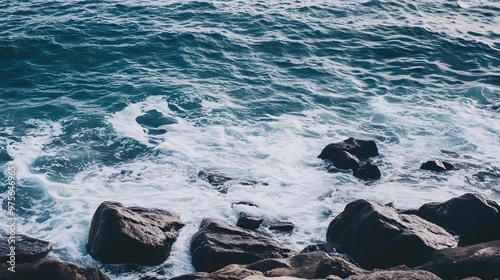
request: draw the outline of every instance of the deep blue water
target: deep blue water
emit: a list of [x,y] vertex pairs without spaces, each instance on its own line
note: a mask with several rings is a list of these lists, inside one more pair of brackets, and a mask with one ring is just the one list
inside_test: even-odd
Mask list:
[[[264,214],[292,221],[298,226],[292,236],[272,236],[296,249],[324,238],[327,223],[352,199],[365,198],[381,202],[393,201],[402,208],[415,207],[427,201],[444,200],[468,191],[480,192],[500,202],[500,5],[499,1],[220,1],[0,1],[0,163],[3,171],[14,164],[18,169],[19,231],[54,242],[52,257],[97,265],[115,279],[137,279],[137,275],[175,275],[192,271],[187,246],[202,216],[236,220],[231,202],[244,199],[256,202]],[[91,259],[85,251],[86,235],[93,212],[101,201],[111,199],[130,205],[164,208],[179,213],[186,224],[168,262],[157,268],[133,268],[103,265]],[[345,172],[327,173],[317,155],[326,144],[352,137],[377,140],[381,156],[376,160],[382,171],[382,180],[370,183],[362,182]],[[235,183],[225,195],[195,176],[201,170],[215,171],[232,177],[267,182],[267,185],[245,186]],[[443,158],[461,168],[452,174],[440,175],[418,171],[421,161]],[[1,187],[4,210],[7,186]]]

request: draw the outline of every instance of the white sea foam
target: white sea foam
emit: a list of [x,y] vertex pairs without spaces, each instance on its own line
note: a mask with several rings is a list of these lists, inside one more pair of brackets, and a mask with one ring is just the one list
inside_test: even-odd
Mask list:
[[[414,208],[428,201],[442,201],[469,191],[479,191],[498,200],[495,194],[498,190],[475,188],[466,181],[485,164],[498,169],[500,121],[468,99],[444,102],[396,102],[384,97],[376,97],[368,109],[355,120],[340,119],[334,112],[323,109],[304,111],[302,116],[284,115],[265,121],[247,121],[240,124],[198,126],[170,111],[166,100],[161,97],[150,97],[140,102],[131,104],[108,119],[117,134],[123,137],[131,138],[153,149],[151,155],[111,166],[95,165],[77,174],[73,181],[67,184],[51,182],[42,174],[32,174],[28,168],[35,158],[54,152],[46,145],[63,132],[60,123],[36,123],[36,128],[19,142],[13,143],[8,147],[9,154],[20,168],[20,178],[34,179],[39,183],[30,187],[42,189],[51,200],[52,215],[45,221],[38,222],[35,217],[23,222],[19,229],[25,233],[51,241],[55,246],[53,256],[68,260],[94,264],[109,272],[114,270],[93,260],[86,254],[85,245],[91,217],[98,205],[105,200],[115,200],[127,205],[162,208],[178,213],[186,224],[173,248],[171,256],[161,267],[170,276],[191,272],[189,242],[203,217],[220,218],[235,224],[238,211],[243,210],[294,223],[296,227],[293,234],[282,234],[261,230],[297,251],[307,245],[324,240],[328,223],[350,202],[359,198],[369,199],[382,203],[394,202],[400,208]],[[373,160],[381,167],[383,177],[379,182],[366,183],[355,178],[349,173],[326,173],[323,162],[316,157],[326,144],[343,140],[348,137],[386,139],[377,141],[381,156]],[[176,120],[174,124],[166,125],[167,134],[151,136],[135,119],[146,111],[153,109]],[[436,174],[419,170],[419,165],[426,159],[444,158],[460,166],[461,170],[445,174]],[[235,178],[224,194],[196,176],[200,170],[218,173]],[[233,202],[250,201],[260,207],[238,206],[232,207]],[[115,279],[134,279],[134,274],[121,273]],[[263,182],[251,186],[240,184],[238,180]],[[451,157],[440,150],[456,152],[459,156]],[[204,103],[208,115],[213,104]],[[365,129],[361,126],[368,124],[375,128]],[[154,273],[154,267],[144,272]]]

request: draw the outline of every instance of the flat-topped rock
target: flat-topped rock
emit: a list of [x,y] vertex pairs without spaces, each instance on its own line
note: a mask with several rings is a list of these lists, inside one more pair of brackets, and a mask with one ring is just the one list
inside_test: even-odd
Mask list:
[[211,219],[204,219],[201,223],[199,230],[192,238],[190,250],[192,255],[192,262],[197,271],[212,272],[222,268],[230,264],[247,264],[255,262],[259,260],[271,258],[285,258],[297,255],[295,252],[273,240],[258,234],[254,232],[231,225],[221,220]]
[[93,266],[63,262],[58,260],[50,259],[43,259],[30,263],[24,263],[16,264],[15,272],[11,272],[0,265],[0,279],[7,280],[45,280],[43,279],[52,280],[107,280],[111,279]]
[[15,262],[18,263],[28,262],[32,262],[39,259],[44,257],[52,250],[52,246],[50,242],[34,238],[21,234],[17,234],[14,240],[14,244],[10,236],[4,235],[0,236],[0,263],[4,263],[9,260],[12,254],[10,250],[11,246],[15,247]]

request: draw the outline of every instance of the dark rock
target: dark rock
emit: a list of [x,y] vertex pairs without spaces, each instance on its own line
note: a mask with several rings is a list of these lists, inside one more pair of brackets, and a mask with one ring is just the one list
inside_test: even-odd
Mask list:
[[433,160],[435,161],[428,161],[422,164],[420,168],[421,169],[433,171],[441,171],[456,170],[457,168],[451,164],[449,163],[438,160]]
[[217,187],[224,185],[227,182],[233,180],[233,178],[232,178],[218,174],[212,173],[207,173],[203,171],[201,171],[198,173],[198,177],[203,180],[207,181],[210,185]]
[[414,215],[397,214],[396,209],[365,200],[358,200],[348,204],[343,211],[330,223],[327,233],[327,242],[340,244],[337,248],[338,252],[347,253],[362,267],[367,269],[392,267],[403,264],[410,266],[416,266],[428,261],[433,250],[456,246],[457,242],[450,234],[440,227]]
[[345,151],[353,155],[359,159],[365,159],[379,155],[377,146],[373,140],[361,140],[352,138],[348,138],[342,142],[333,143],[326,146],[322,151],[318,158],[324,159],[328,159],[335,163],[337,157],[340,151]]
[[178,216],[165,210],[159,209],[149,209],[141,207],[125,207],[118,202],[106,201],[101,204],[96,211],[92,219],[87,246],[88,253],[95,259],[107,263],[133,263],[145,265],[156,265],[165,261],[170,254],[171,246],[178,236],[178,232],[184,225],[180,220]]
[[420,269],[428,270],[443,278],[452,279],[459,279],[474,276],[484,279],[492,279],[500,277],[500,241],[496,240],[489,242],[464,247],[450,248],[434,251],[431,255],[431,261],[421,266]]
[[277,222],[273,222],[269,225],[269,229],[278,231],[289,232],[293,231],[294,227],[294,224],[289,222],[275,221]]
[[235,205],[244,205],[253,207],[257,207],[258,209],[258,205],[255,204],[251,202],[245,201],[240,201],[238,202],[232,203],[231,207],[234,208]]
[[248,264],[262,259],[273,258],[283,258],[290,257],[297,254],[291,250],[268,238],[259,235],[251,231],[236,227],[220,220],[208,219],[204,219],[201,224],[199,230],[193,237],[190,248],[192,256],[192,262],[194,267],[199,271],[212,272],[225,266],[231,264]]
[[375,165],[368,162],[363,165],[354,171],[353,174],[355,177],[366,180],[375,180],[380,179],[381,175],[379,168]]
[[360,167],[360,160],[355,156],[346,151],[342,150],[338,150],[334,152],[332,150],[332,154],[335,153],[335,154],[334,158],[332,155],[333,161],[331,158],[332,163],[336,168],[345,170],[350,169],[354,170]]
[[109,278],[96,268],[91,266],[79,264],[68,263],[50,259],[44,259],[31,263],[26,263],[16,264],[14,273],[0,266],[0,279],[10,280],[8,279],[17,280],[109,280]]
[[337,276],[344,279],[350,276],[366,273],[368,272],[348,262],[341,258],[337,257],[332,257],[320,262],[317,267],[315,277],[313,278],[325,278],[330,275]]
[[286,259],[272,259],[262,260],[246,266],[247,269],[256,270],[261,272],[270,277],[281,277],[285,276],[310,279],[317,278],[324,278],[329,275],[333,274],[338,276],[347,275],[347,276],[367,272],[357,267],[338,257],[333,257],[321,251],[303,253]]
[[14,239],[9,239],[10,236],[4,235],[0,237],[0,263],[4,263],[9,260],[10,256],[7,255],[11,253],[10,247],[15,247],[15,262],[18,263],[28,262],[32,262],[39,259],[44,257],[52,250],[52,246],[50,242],[32,238],[22,234],[17,234]]
[[500,239],[500,207],[496,202],[486,199],[483,195],[468,193],[467,194],[454,198],[442,203],[427,203],[419,208],[417,214],[421,217],[442,227],[451,230],[460,235],[460,244],[473,244]]
[[247,229],[253,230],[258,228],[262,223],[263,222],[263,218],[244,212],[242,212],[237,222],[237,226],[242,228]]
[[422,270],[381,270],[379,271],[375,271],[367,274],[363,274],[351,276],[345,279],[352,280],[391,280],[396,279],[419,280],[441,280],[441,278],[430,272]]
[[247,264],[255,262],[259,260],[271,258],[285,258],[295,255],[296,253],[273,240],[259,235],[254,232],[233,226],[221,220],[205,219],[201,223],[200,228],[191,241],[191,250],[192,262],[197,271],[201,271],[212,272],[225,266],[231,264]]
[[331,243],[320,243],[322,244],[318,244],[310,245],[304,248],[300,253],[312,252],[317,251],[321,251],[329,254],[333,252],[335,248],[335,245]]
[[169,279],[172,280],[190,280],[209,279],[213,279],[212,274],[205,272],[198,272],[196,273],[188,274],[177,276]]

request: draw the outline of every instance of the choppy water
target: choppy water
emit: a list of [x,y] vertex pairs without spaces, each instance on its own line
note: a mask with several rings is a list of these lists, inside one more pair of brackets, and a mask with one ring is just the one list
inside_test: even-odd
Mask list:
[[[203,217],[221,218],[235,223],[237,211],[246,210],[295,223],[293,235],[262,231],[297,250],[324,239],[328,223],[349,202],[360,197],[408,208],[430,201],[441,201],[473,190],[500,202],[500,3],[496,1],[185,1],[0,1],[0,164],[4,172],[11,165],[18,167],[18,231],[53,242],[55,248],[52,257],[96,265],[115,279],[136,279],[140,276],[169,277],[193,271],[188,250],[189,240]],[[85,246],[90,220],[95,209],[103,200],[116,200],[128,205],[163,208],[178,213],[186,223],[168,261],[157,267],[102,265],[86,254]],[[323,162],[316,157],[325,145],[348,138],[376,139],[381,155],[375,161],[382,170],[382,180],[367,183],[354,178],[349,172],[327,173]],[[196,176],[202,170],[237,178],[268,183],[251,186],[233,183],[224,194]],[[420,163],[429,159],[442,159],[457,165],[461,170],[443,174],[419,171]],[[242,206],[231,209],[231,203],[242,200],[258,203],[259,209]],[[4,212],[7,186],[3,184],[0,188]]]

